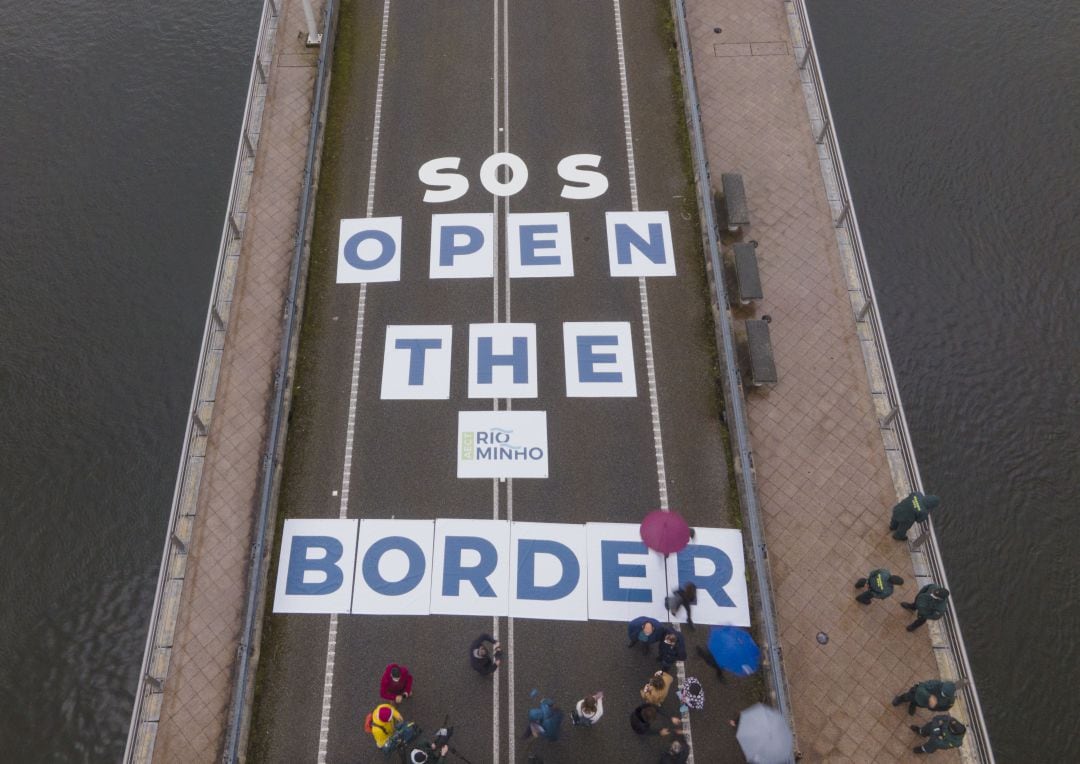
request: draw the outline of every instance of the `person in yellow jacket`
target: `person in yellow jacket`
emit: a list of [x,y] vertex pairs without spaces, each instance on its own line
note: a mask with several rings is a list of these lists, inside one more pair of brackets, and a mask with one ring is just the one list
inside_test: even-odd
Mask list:
[[382,703],[374,709],[370,717],[370,731],[377,747],[383,748],[393,735],[397,728],[403,721],[401,714],[390,703]]
[[673,676],[663,671],[657,671],[644,686],[641,691],[641,697],[645,702],[658,707],[662,705],[666,699],[673,681]]

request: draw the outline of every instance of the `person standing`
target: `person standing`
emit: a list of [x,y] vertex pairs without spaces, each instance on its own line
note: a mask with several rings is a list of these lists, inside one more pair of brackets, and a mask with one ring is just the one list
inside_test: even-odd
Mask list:
[[909,715],[913,715],[916,708],[924,708],[936,711],[947,711],[954,705],[956,687],[954,682],[938,680],[927,680],[914,685],[905,693],[894,697],[891,705],[898,706],[907,701]]
[[913,752],[917,754],[933,753],[938,750],[953,748],[959,748],[962,744],[967,729],[960,721],[947,714],[942,714],[934,717],[926,724],[921,727],[914,725],[910,725],[911,730],[928,739],[922,744],[913,748]]
[[696,585],[692,582],[688,582],[681,587],[674,590],[671,596],[667,598],[665,604],[673,617],[678,615],[679,610],[685,608],[686,612],[686,624],[691,630],[695,629],[692,619],[691,607],[696,604]]
[[391,739],[399,724],[404,721],[401,715],[390,703],[382,703],[375,708],[365,721],[365,730],[371,733],[378,748],[383,749]]
[[867,587],[865,591],[855,597],[856,601],[868,606],[873,599],[885,599],[892,595],[895,585],[901,585],[905,582],[902,577],[892,575],[888,569],[880,568],[872,571],[864,578],[858,579],[855,583],[855,588],[860,589]]
[[603,692],[599,691],[587,696],[578,701],[571,713],[571,719],[573,724],[577,726],[593,726],[600,720],[603,715]]
[[674,733],[674,738],[661,756],[660,760],[660,764],[685,764],[689,757],[690,750],[689,745],[680,728],[678,732]]
[[666,672],[670,670],[677,661],[681,661],[686,659],[685,641],[681,633],[671,628],[665,628],[662,639],[659,644],[658,651],[658,657],[662,670]]
[[901,606],[908,610],[916,611],[917,618],[905,628],[910,632],[918,628],[928,620],[939,620],[944,616],[947,608],[947,601],[950,595],[948,590],[931,582],[920,589],[913,603],[902,602]]
[[483,676],[493,674],[501,664],[502,657],[501,644],[488,634],[484,632],[471,643],[469,657],[471,666],[475,671]]
[[380,682],[380,694],[382,698],[398,705],[412,694],[413,677],[406,667],[391,662],[386,668]]
[[642,703],[630,714],[630,724],[633,731],[639,735],[648,736],[668,736],[674,728],[676,734],[681,734],[681,718],[672,716],[670,720],[673,727],[655,727],[654,723],[660,715],[657,707],[648,703]]
[[647,703],[660,707],[666,699],[673,681],[673,676],[665,671],[661,670],[656,672],[643,687],[640,693],[642,700]]
[[925,495],[919,492],[913,492],[893,507],[889,528],[893,532],[893,538],[899,540],[906,540],[908,530],[917,522],[924,522],[929,518],[930,514],[940,503],[939,497],[935,495]]
[[663,628],[658,620],[645,616],[641,616],[630,621],[627,628],[629,643],[628,648],[641,644],[644,652],[648,653],[652,644],[660,640],[663,635]]

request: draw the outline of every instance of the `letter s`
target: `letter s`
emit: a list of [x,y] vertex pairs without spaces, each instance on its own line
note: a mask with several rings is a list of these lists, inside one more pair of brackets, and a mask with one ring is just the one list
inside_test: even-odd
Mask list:
[[430,188],[424,194],[423,201],[429,203],[441,203],[453,201],[461,197],[468,191],[469,185],[468,179],[459,173],[446,171],[458,169],[461,161],[460,157],[440,157],[425,162],[419,169],[418,174],[420,179],[425,185],[435,187],[435,191]]
[[557,167],[558,174],[561,178],[569,183],[585,184],[581,186],[564,185],[561,194],[562,198],[575,199],[588,199],[598,197],[606,192],[609,185],[606,176],[599,172],[582,169],[584,167],[599,167],[601,156],[593,154],[576,154],[567,156],[560,161]]

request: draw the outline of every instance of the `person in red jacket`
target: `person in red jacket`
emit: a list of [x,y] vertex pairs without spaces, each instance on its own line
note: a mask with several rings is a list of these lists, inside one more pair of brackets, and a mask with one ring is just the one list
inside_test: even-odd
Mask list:
[[383,699],[399,704],[406,698],[410,697],[412,692],[413,678],[407,668],[396,663],[392,663],[387,666],[381,679],[380,694]]

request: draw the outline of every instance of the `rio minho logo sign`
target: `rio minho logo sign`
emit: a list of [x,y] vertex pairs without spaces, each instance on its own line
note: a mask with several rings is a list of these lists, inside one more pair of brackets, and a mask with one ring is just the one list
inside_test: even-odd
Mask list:
[[528,411],[521,412],[466,411],[459,412],[457,477],[463,478],[548,478],[548,460],[546,412]]

